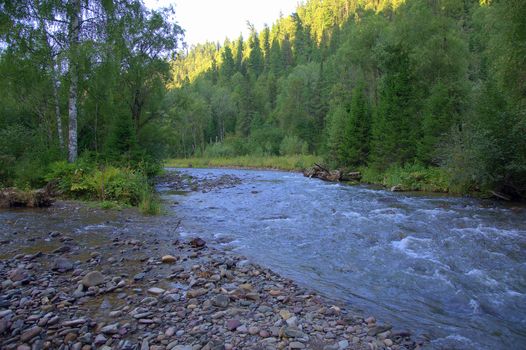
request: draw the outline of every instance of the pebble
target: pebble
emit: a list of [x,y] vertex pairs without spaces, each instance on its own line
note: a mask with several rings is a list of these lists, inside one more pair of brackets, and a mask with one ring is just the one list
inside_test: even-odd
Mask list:
[[[190,244],[176,241],[173,245],[166,246],[160,238],[134,233],[133,240],[124,232],[113,235],[108,245],[101,240],[100,246],[84,252],[81,244],[68,243],[68,247],[74,247],[68,257],[55,257],[44,254],[21,254],[16,258],[0,259],[0,275],[5,277],[1,283],[0,302],[0,347],[10,350],[23,349],[104,350],[145,349],[149,350],[292,349],[311,348],[313,343],[325,350],[368,349],[394,349],[415,350],[418,346],[407,331],[392,331],[389,325],[378,324],[373,317],[363,318],[312,293],[286,279],[231,252],[221,251],[203,244]],[[169,248],[173,255],[165,255]]]
[[165,291],[164,289],[156,287],[153,287],[148,289],[148,293],[155,295],[160,295],[164,293]]
[[66,258],[60,257],[56,259],[55,259],[53,267],[54,270],[57,270],[61,272],[64,272],[73,270],[74,266],[72,262]]
[[32,339],[38,335],[42,332],[42,328],[37,326],[35,326],[23,332],[21,336],[20,337],[20,341],[22,342],[26,342]]
[[117,334],[119,330],[119,323],[115,323],[103,327],[101,330],[102,333],[110,335]]
[[82,284],[87,288],[97,286],[103,283],[104,283],[104,277],[101,272],[97,271],[91,271],[84,276],[82,280]]
[[239,320],[235,319],[229,319],[231,320],[227,320],[226,324],[226,328],[231,331],[236,330],[241,324],[241,322]]
[[187,291],[186,296],[189,299],[196,298],[203,295],[207,293],[207,290],[202,288],[198,288],[200,289],[194,289]]
[[163,257],[162,255],[161,261],[162,263],[169,264],[175,263],[177,260],[177,258],[171,255],[164,255]]
[[17,268],[12,270],[11,270],[8,275],[9,279],[13,282],[21,281],[26,279],[28,278],[28,274],[26,270],[22,268]]
[[224,308],[225,308],[229,305],[230,299],[228,296],[220,294],[220,295],[215,296],[212,301],[212,304],[217,307]]
[[100,334],[96,336],[94,342],[95,345],[98,346],[106,343],[107,339],[103,334]]

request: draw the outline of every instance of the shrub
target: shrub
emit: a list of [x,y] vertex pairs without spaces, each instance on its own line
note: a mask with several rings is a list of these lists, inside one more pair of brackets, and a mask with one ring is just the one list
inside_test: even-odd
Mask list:
[[231,157],[235,155],[235,150],[233,146],[225,143],[217,142],[219,143],[214,143],[208,146],[207,147],[204,153],[204,157],[211,158],[227,157]]
[[286,136],[282,141],[280,145],[280,155],[287,155],[308,154],[308,144],[296,136]]
[[435,167],[428,167],[418,164],[407,164],[403,166],[396,165],[388,168],[384,173],[373,167],[361,168],[362,176],[362,181],[371,183],[381,184],[388,187],[400,185],[403,190],[410,191],[449,192],[449,177],[446,171],[441,168]]
[[116,201],[124,204],[136,206],[140,204],[143,200],[146,192],[153,192],[146,176],[139,170],[126,167],[103,166],[96,166],[90,163],[86,163],[81,160],[78,163],[70,164],[64,161],[53,163],[50,171],[46,177],[47,181],[56,181],[59,188],[65,197],[76,198],[106,202]]

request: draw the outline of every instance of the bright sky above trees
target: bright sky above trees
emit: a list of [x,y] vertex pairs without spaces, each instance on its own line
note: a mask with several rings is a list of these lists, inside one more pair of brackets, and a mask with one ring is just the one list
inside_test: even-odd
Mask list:
[[298,0],[202,0],[145,0],[146,6],[153,8],[175,4],[176,18],[180,26],[186,30],[185,39],[189,46],[207,41],[218,41],[222,44],[226,36],[233,40],[243,33],[244,37],[248,37],[247,20],[254,24],[257,30],[261,30],[266,22],[270,26],[279,16],[281,11],[285,17],[289,15],[297,8]]

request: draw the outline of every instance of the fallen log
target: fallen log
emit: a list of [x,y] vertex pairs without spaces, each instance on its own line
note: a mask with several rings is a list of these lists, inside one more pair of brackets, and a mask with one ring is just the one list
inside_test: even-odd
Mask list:
[[360,172],[350,172],[342,174],[340,181],[355,181],[359,182],[361,180],[362,176]]
[[[311,178],[318,178],[329,181],[338,181],[339,179],[339,175],[340,174],[333,174],[328,170],[322,166],[318,164],[315,163],[314,166],[304,171],[304,176]],[[336,176],[337,175],[338,178],[336,179],[335,180]]]
[[503,193],[495,191],[489,191],[491,195],[499,199],[501,199],[507,201],[511,201],[512,199],[511,197]]
[[8,188],[0,190],[0,208],[25,207],[29,207],[33,208],[40,207],[49,207],[53,203],[53,199],[48,189],[48,188],[41,189],[28,191],[24,191],[14,188]]

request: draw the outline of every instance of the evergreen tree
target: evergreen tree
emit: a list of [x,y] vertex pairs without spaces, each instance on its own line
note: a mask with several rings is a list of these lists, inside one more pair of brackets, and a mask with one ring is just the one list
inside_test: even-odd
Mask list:
[[419,126],[416,119],[413,101],[414,96],[412,76],[408,54],[403,47],[397,45],[384,48],[383,63],[384,75],[380,91],[380,99],[375,121],[373,125],[373,160],[375,165],[382,169],[386,169],[392,164],[402,164],[414,160],[416,155],[416,137],[419,132]]
[[258,35],[252,25],[251,29],[251,33],[249,43],[249,47],[250,53],[247,62],[247,66],[249,75],[255,79],[263,72],[264,64],[264,60],[259,41]]
[[371,118],[364,90],[364,84],[361,82],[352,90],[352,94],[350,108],[350,115],[348,137],[348,154],[349,164],[354,165],[363,165],[367,163],[370,148],[371,126]]
[[228,82],[234,73],[236,68],[236,64],[235,64],[231,49],[229,45],[225,45],[221,54],[222,58],[222,63],[219,68],[219,75],[224,83],[228,83]]

